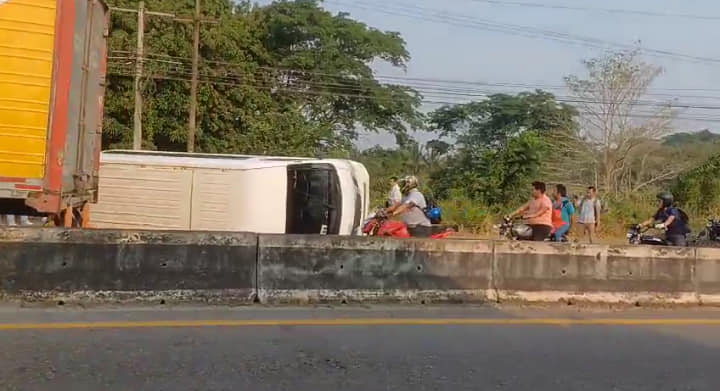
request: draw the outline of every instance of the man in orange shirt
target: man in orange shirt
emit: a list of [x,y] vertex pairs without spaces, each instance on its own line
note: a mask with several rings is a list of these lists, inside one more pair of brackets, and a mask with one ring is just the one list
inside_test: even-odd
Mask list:
[[532,182],[533,190],[533,199],[517,210],[509,216],[511,218],[522,215],[526,222],[532,229],[533,233],[531,241],[544,241],[549,237],[553,227],[552,220],[552,202],[546,194],[546,185],[542,182]]

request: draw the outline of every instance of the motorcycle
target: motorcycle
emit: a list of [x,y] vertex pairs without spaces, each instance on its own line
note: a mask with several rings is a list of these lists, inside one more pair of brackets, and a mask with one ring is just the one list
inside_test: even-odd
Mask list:
[[521,222],[515,221],[507,217],[504,217],[502,223],[494,227],[498,230],[501,238],[509,240],[528,240],[532,239],[532,228],[528,225]]
[[720,247],[720,220],[716,219],[709,219],[704,229],[700,231],[694,241],[694,245],[698,247]]
[[[533,234],[532,227],[519,221],[514,221],[506,217],[505,216],[501,224],[494,226],[499,232],[500,238],[510,240],[519,240],[528,241],[532,239]],[[554,233],[551,233],[549,237],[544,240],[547,242],[558,242],[563,243],[570,242],[566,234],[558,241],[555,237]]]
[[[376,236],[400,238],[410,238],[413,236],[410,233],[406,224],[400,221],[390,220],[387,214],[384,210],[380,209],[366,219],[364,223],[362,232],[367,236]],[[453,234],[453,230],[448,229],[432,235],[429,239],[443,239],[447,238]]]
[[644,245],[663,246],[667,246],[671,245],[665,240],[664,235],[647,234],[646,232],[650,229],[648,228],[644,228],[638,224],[634,224],[629,227],[627,235],[628,243],[634,245]]

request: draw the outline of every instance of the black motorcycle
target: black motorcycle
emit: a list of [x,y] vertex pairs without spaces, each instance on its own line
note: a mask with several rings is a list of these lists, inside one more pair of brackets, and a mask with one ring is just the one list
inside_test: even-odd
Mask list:
[[666,246],[670,245],[665,238],[664,235],[648,234],[647,232],[650,228],[643,228],[640,224],[635,224],[630,226],[627,235],[628,243],[634,245],[643,245]]
[[694,245],[698,247],[720,247],[720,220],[716,219],[709,219],[704,229],[700,231],[694,241]]
[[[501,224],[495,225],[495,227],[499,232],[499,234],[502,239],[513,240],[520,240],[527,241],[532,239],[533,235],[532,227],[518,220],[513,220],[505,217]],[[552,234],[544,241],[554,242],[558,242],[555,238],[554,234]],[[565,243],[569,242],[567,235],[564,235],[559,242]]]
[[498,230],[501,238],[509,240],[530,240],[532,237],[532,229],[530,226],[519,221],[515,221],[512,219],[505,217],[501,224],[494,226]]

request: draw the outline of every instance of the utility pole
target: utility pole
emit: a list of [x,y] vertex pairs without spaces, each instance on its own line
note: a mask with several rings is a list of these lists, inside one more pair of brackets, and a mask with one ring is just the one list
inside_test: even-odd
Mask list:
[[133,121],[134,126],[133,135],[133,150],[142,150],[142,103],[141,82],[143,71],[144,41],[144,22],[145,12],[144,1],[140,1],[138,6],[137,17],[138,30],[137,33],[137,43],[134,86],[135,97],[134,102],[134,117]]
[[195,11],[193,19],[180,17],[173,13],[149,11],[145,10],[144,1],[139,1],[139,9],[134,9],[111,7],[111,11],[115,12],[138,13],[138,38],[136,56],[135,81],[134,85],[135,95],[134,129],[133,138],[133,148],[139,150],[142,146],[142,106],[141,83],[144,59],[143,41],[145,16],[156,16],[169,18],[182,23],[193,23],[193,44],[192,67],[191,90],[188,129],[187,150],[192,153],[195,148],[197,101],[197,94],[199,73],[198,69],[199,55],[200,27],[202,23],[208,23],[215,24],[220,22],[216,20],[201,18],[201,9],[200,0],[195,0]]
[[189,114],[187,144],[187,152],[194,152],[195,146],[196,124],[197,100],[198,78],[199,46],[201,18],[201,13],[200,0],[195,0],[195,9],[193,33],[193,43],[192,66],[191,86]]

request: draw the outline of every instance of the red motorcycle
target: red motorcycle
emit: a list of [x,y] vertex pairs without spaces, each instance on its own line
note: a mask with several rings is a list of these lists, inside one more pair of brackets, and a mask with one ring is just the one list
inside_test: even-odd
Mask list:
[[[412,237],[406,224],[400,221],[390,220],[384,210],[378,210],[375,214],[371,215],[366,221],[363,227],[363,233],[368,236],[378,236],[400,238],[408,238]],[[430,239],[445,239],[452,235],[454,231],[449,229],[431,236]]]

